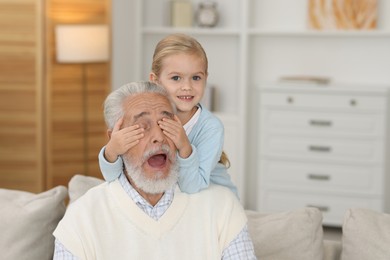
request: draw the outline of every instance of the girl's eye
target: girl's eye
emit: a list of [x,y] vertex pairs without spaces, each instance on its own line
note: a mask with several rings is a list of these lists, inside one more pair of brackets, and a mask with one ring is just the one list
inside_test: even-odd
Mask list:
[[199,76],[193,76],[193,80],[197,81],[202,79],[201,78],[200,76]]
[[174,76],[173,75],[172,80],[177,81],[181,78],[178,76]]

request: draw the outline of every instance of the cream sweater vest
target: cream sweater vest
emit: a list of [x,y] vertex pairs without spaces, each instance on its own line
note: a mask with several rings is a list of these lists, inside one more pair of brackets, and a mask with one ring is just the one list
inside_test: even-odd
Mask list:
[[125,192],[117,180],[110,183],[104,183],[90,190],[81,198],[69,206],[67,211],[54,233],[55,237],[71,252],[80,259],[100,259],[104,260],[119,259],[140,259],[144,260],[153,259],[197,259],[201,260],[210,259],[221,259],[222,252],[239,233],[246,223],[246,217],[243,208],[232,192],[223,186],[212,185],[207,189],[195,194],[189,195],[176,189],[173,202],[169,208],[159,220],[155,221],[143,212]]

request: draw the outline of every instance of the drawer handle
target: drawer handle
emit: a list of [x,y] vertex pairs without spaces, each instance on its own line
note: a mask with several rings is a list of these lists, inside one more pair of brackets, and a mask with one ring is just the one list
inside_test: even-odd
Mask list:
[[329,175],[321,174],[310,173],[309,175],[308,173],[308,178],[312,180],[328,181],[330,180],[330,176]]
[[329,207],[328,206],[324,206],[314,205],[308,204],[307,207],[313,207],[318,209],[322,212],[327,212],[329,211]]
[[315,126],[329,127],[332,126],[332,121],[318,120],[310,120],[309,123],[310,121],[310,125]]
[[289,97],[291,96],[287,97],[287,103],[288,103],[292,104],[294,101],[293,97]]
[[356,106],[357,105],[357,101],[355,99],[351,99],[350,102],[351,107],[352,106]]
[[331,152],[331,147],[323,146],[310,145],[309,148],[310,151],[317,152]]

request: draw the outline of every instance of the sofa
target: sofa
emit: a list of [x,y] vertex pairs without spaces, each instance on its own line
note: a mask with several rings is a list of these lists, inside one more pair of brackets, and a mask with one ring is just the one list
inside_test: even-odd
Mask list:
[[[300,208],[292,211],[266,214],[246,209],[248,220],[248,228],[253,241],[258,259],[271,260],[340,260],[373,260],[390,259],[390,215],[366,209],[359,209],[351,208],[346,212],[343,224],[341,241],[324,240],[322,222],[322,214],[317,208]],[[65,201],[71,203],[81,196],[90,188],[103,182],[99,179],[80,175],[74,175],[67,187],[59,186],[44,192],[37,194],[14,190],[0,189],[0,260],[7,260],[39,260],[52,259],[54,246],[54,238],[51,234],[66,211]]]

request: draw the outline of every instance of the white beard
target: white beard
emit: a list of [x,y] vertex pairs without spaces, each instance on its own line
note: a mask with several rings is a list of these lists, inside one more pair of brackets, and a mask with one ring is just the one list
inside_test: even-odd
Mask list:
[[[175,159],[174,162],[171,166],[170,172],[168,174],[165,178],[162,178],[163,172],[157,172],[153,178],[146,178],[142,170],[141,166],[137,166],[131,162],[124,156],[122,156],[126,170],[128,175],[134,183],[135,186],[140,189],[146,193],[151,194],[157,194],[162,193],[171,188],[177,183],[179,175],[179,165]],[[150,154],[153,154],[154,151],[147,151],[142,158],[142,163],[138,164],[140,165],[149,158]],[[167,161],[171,156],[171,152],[167,156]],[[163,146],[163,149],[169,149],[167,146]]]

